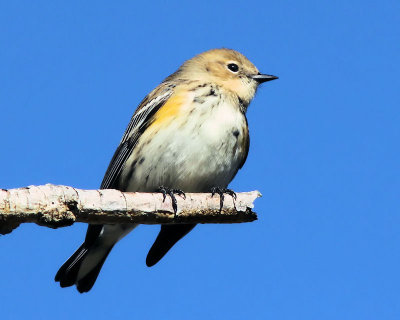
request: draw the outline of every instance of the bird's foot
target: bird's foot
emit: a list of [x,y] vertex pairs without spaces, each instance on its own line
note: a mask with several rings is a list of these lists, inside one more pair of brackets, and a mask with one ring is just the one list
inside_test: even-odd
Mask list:
[[212,197],[216,194],[218,194],[220,197],[220,214],[221,212],[223,207],[224,199],[224,194],[226,194],[230,195],[233,199],[234,206],[235,204],[235,200],[237,199],[237,195],[236,194],[233,190],[224,188],[216,187],[212,187],[214,188],[211,188]]
[[180,196],[184,199],[186,199],[186,195],[185,194],[182,190],[178,189],[173,189],[162,186],[161,186],[155,191],[158,192],[159,192],[163,194],[163,201],[164,203],[167,195],[171,198],[172,206],[174,213],[174,217],[176,217],[177,213],[177,201],[175,195],[175,194]]

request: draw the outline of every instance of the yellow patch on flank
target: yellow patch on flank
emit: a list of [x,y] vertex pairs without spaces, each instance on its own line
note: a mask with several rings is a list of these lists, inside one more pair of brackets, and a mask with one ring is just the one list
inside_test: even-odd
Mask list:
[[168,124],[175,118],[178,116],[181,111],[181,108],[185,101],[186,95],[182,94],[176,94],[172,95],[162,107],[156,112],[154,121],[150,127],[155,128]]

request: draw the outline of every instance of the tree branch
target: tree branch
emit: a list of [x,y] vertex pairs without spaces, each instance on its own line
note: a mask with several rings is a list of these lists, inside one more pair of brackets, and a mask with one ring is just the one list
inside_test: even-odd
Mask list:
[[256,213],[252,211],[254,200],[262,195],[257,191],[237,193],[237,200],[233,201],[232,197],[225,195],[224,208],[220,211],[220,203],[218,194],[211,198],[211,193],[186,193],[186,199],[176,196],[178,203],[178,211],[175,218],[172,208],[171,200],[168,195],[164,203],[162,194],[158,193],[121,192],[117,190],[85,190],[64,186],[48,184],[41,186],[32,186],[10,190],[0,189],[0,234],[8,234],[22,223],[28,222],[53,228],[68,226],[76,222],[99,224],[133,223],[148,224],[195,223],[231,223],[250,222],[257,219]]

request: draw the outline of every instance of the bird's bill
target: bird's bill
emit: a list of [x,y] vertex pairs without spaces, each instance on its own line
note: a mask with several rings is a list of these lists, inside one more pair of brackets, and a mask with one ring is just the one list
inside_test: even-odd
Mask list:
[[252,79],[256,80],[259,83],[261,83],[273,80],[278,79],[278,77],[273,75],[262,74],[252,75]]

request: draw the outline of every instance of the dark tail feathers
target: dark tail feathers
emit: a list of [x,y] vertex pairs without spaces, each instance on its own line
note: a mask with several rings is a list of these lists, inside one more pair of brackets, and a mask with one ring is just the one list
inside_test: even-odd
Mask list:
[[172,247],[178,241],[194,228],[196,224],[180,224],[175,225],[171,224],[172,225],[162,225],[160,232],[157,237],[148,254],[146,260],[146,266],[150,267],[156,264]]
[[80,293],[87,292],[92,288],[107,257],[112,248],[104,249],[104,251],[101,255],[94,267],[85,275],[82,278],[78,279],[78,274],[83,262],[87,259],[90,252],[100,248],[88,248],[84,242],[78,249],[61,267],[58,271],[55,277],[55,281],[60,283],[60,287],[68,287],[76,284],[77,289]]

